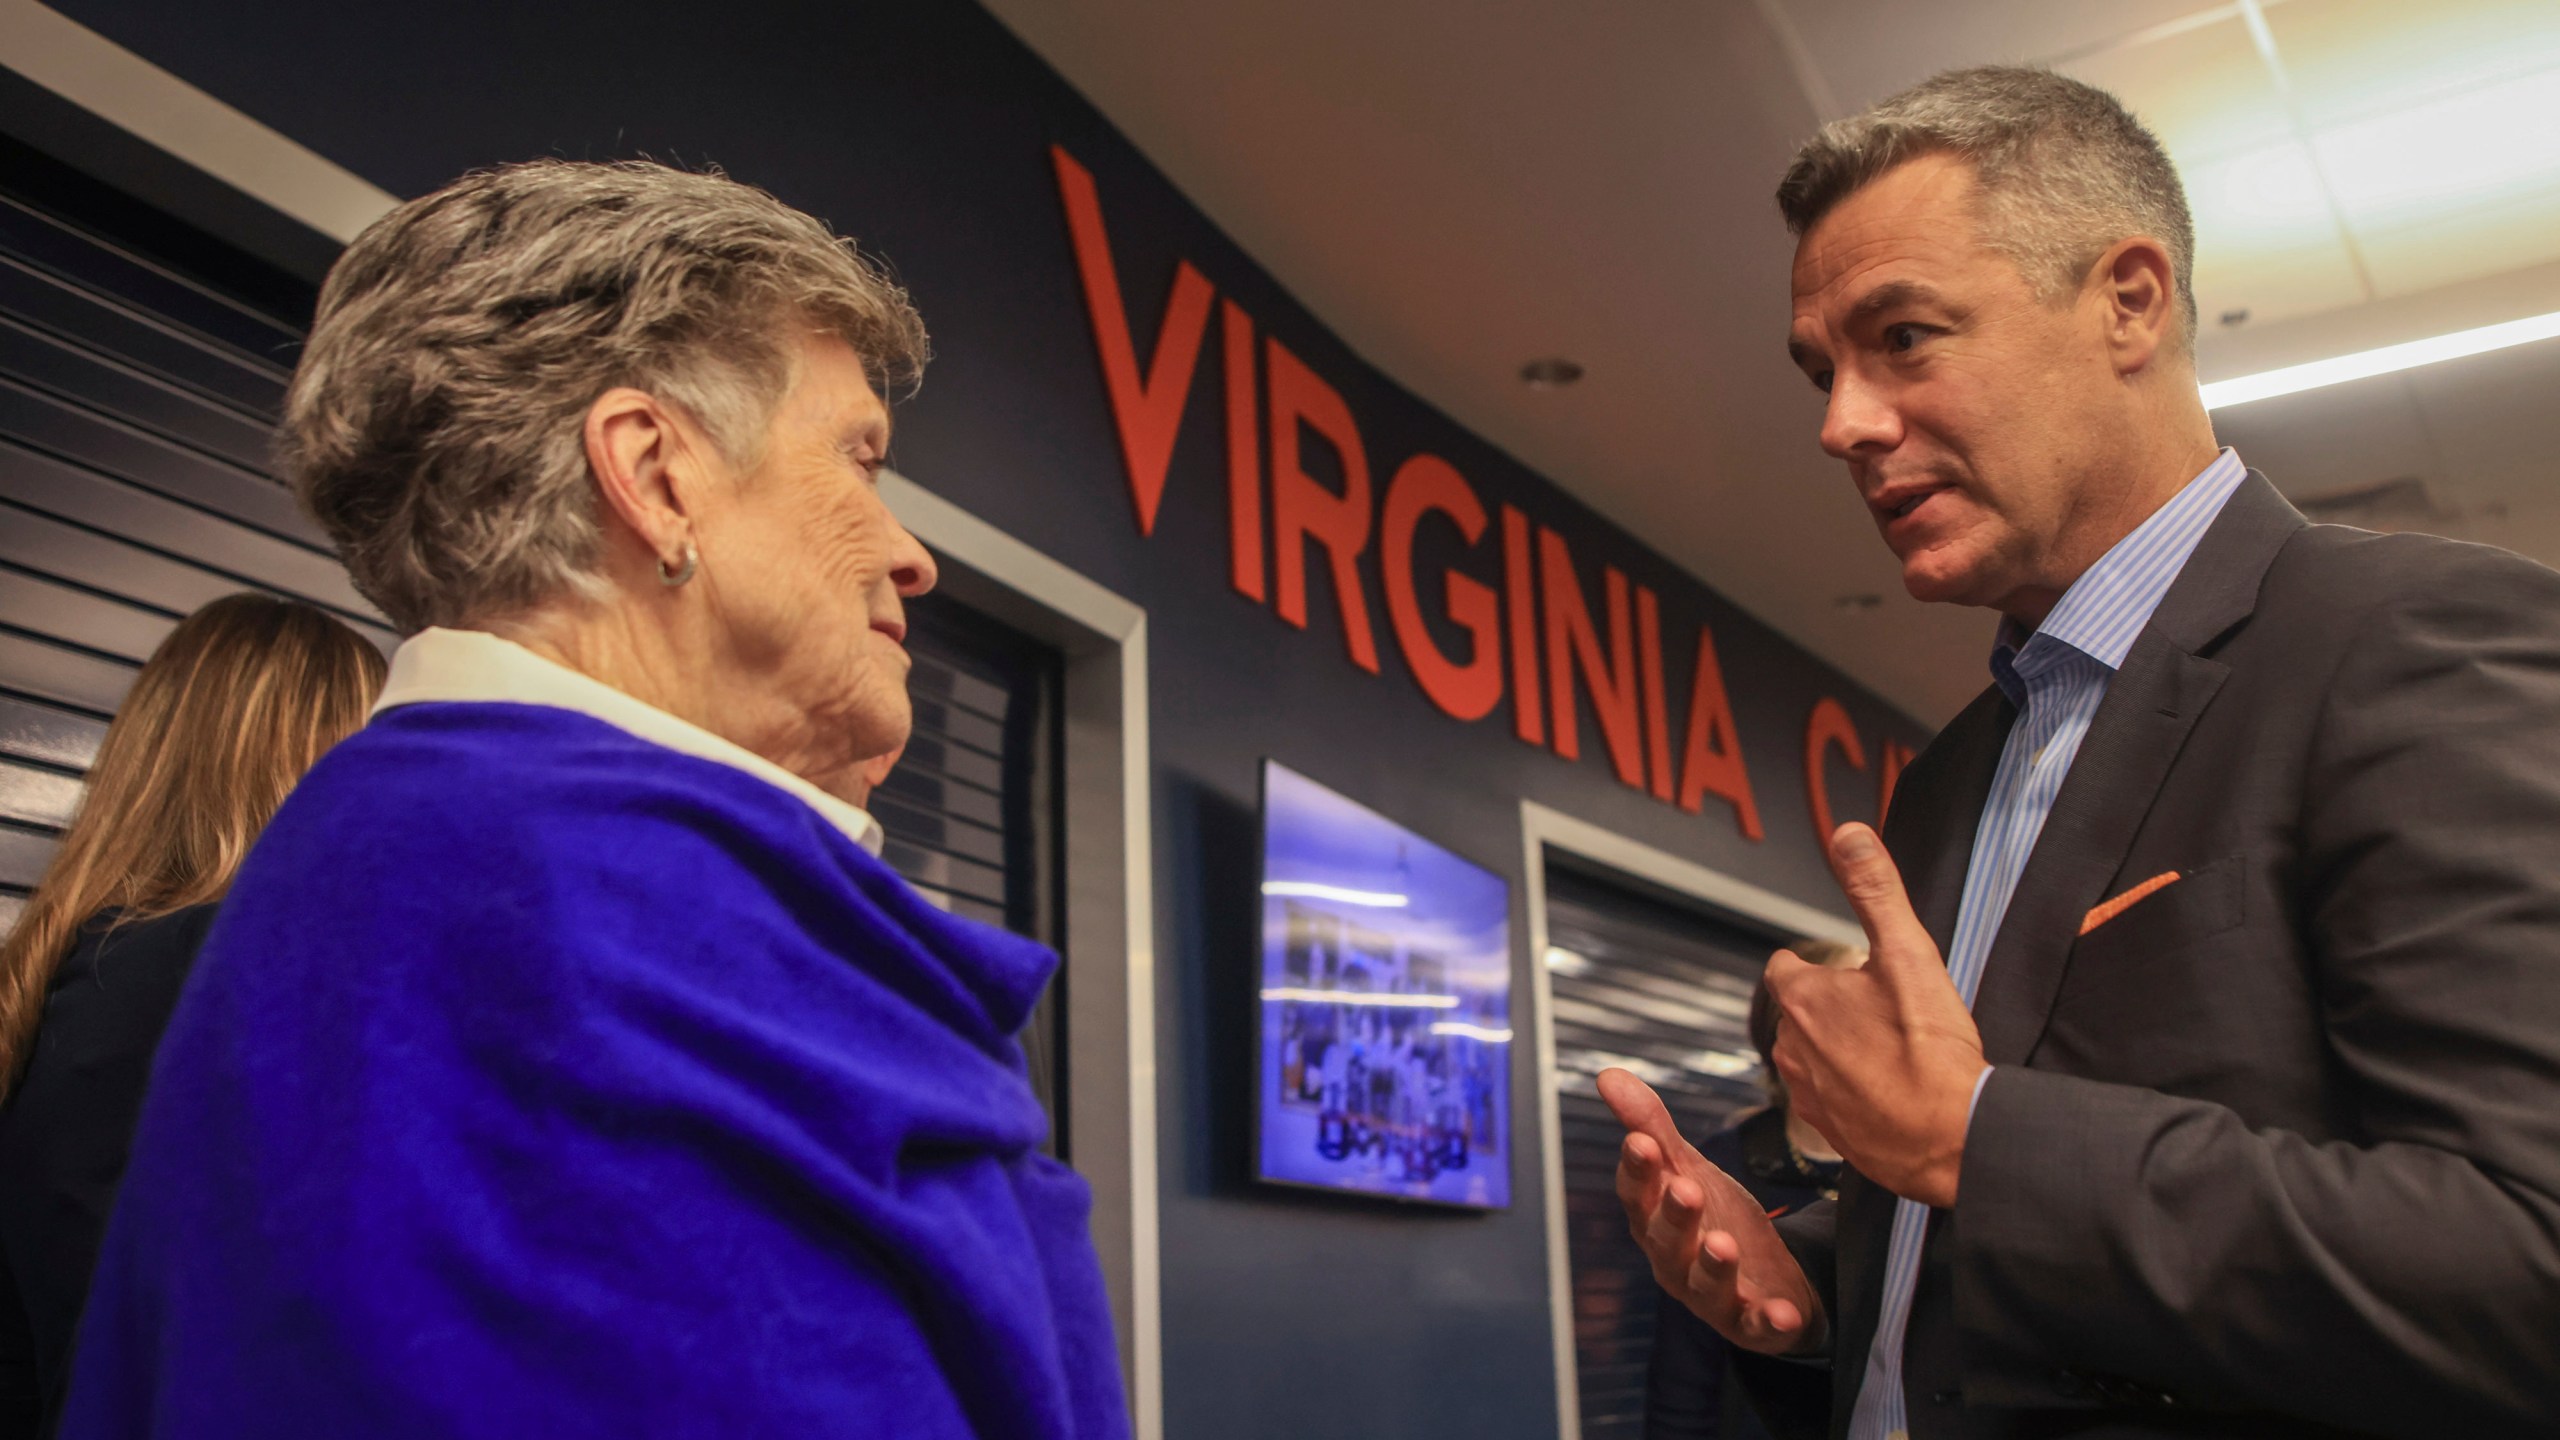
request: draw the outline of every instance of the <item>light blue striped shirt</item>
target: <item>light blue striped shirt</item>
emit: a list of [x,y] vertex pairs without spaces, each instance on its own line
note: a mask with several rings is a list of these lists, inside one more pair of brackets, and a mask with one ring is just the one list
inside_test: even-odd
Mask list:
[[[2019,712],[2001,755],[1976,833],[1947,961],[1954,983],[1968,1008],[1975,998],[1989,951],[2040,831],[2115,673],[2197,544],[2247,473],[2233,450],[2224,448],[2212,463],[2073,583],[2032,635],[2004,620],[1990,663],[1994,679]],[[1902,1368],[1904,1342],[1930,1209],[1906,1198],[1896,1205],[1885,1272],[1882,1311],[1849,1432],[1850,1440],[1892,1440],[1907,1433],[1907,1405]]]

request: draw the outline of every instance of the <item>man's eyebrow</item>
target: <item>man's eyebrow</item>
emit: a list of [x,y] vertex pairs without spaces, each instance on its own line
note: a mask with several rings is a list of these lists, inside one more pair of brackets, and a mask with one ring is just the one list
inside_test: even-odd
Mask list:
[[[1851,306],[1845,320],[1846,326],[1853,327],[1882,313],[1908,307],[1937,306],[1943,304],[1937,291],[1922,283],[1910,280],[1893,280],[1880,285],[1865,294]],[[1800,339],[1790,338],[1788,348],[1789,356],[1799,368],[1810,370],[1825,362],[1824,356]]]
[[1883,312],[1911,306],[1937,305],[1939,297],[1933,289],[1916,281],[1898,280],[1880,285],[1860,298],[1851,308],[1847,318],[1852,325]]

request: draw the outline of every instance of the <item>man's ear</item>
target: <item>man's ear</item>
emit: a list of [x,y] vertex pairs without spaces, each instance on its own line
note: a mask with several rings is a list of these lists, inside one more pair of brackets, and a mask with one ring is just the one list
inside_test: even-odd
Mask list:
[[693,461],[698,452],[682,414],[649,393],[630,387],[615,387],[598,398],[588,410],[583,432],[585,454],[605,511],[660,560],[676,561],[693,530],[690,509]]
[[2180,318],[2180,305],[2172,262],[2165,246],[2149,236],[2133,236],[2115,243],[2099,260],[2091,275],[2098,288],[2107,341],[2119,375],[2130,376],[2151,366],[2164,349],[2174,348]]

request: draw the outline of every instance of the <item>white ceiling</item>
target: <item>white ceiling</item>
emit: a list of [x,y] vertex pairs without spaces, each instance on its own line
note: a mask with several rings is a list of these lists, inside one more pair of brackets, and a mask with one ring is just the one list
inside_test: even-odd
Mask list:
[[[1842,473],[1814,445],[1820,401],[1784,360],[1789,244],[1769,196],[1796,143],[1813,128],[1943,68],[1992,60],[2042,60],[2112,89],[2155,126],[2186,172],[2200,230],[2197,281],[2206,380],[2560,308],[2560,0],[1961,0],[1626,0],[1604,8],[1502,0],[988,0],[991,9],[1083,91],[1199,205],[1308,306],[1389,375],[1583,498],[1743,605],[1934,725],[1982,686],[1985,616],[1912,603]],[[2361,512],[2369,522],[2444,530],[2560,562],[2560,486],[2533,426],[2560,388],[2560,341],[2220,412],[2217,430],[2300,499],[2415,476],[2425,500]],[[1532,391],[1518,381],[1522,362],[1551,354],[1581,362],[1588,377],[1568,390]]]

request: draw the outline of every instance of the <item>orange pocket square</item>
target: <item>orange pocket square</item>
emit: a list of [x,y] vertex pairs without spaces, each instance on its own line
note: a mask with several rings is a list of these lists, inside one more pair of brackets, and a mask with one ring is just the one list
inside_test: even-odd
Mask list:
[[2131,907],[2182,878],[2181,872],[2171,871],[2154,876],[2089,910],[2083,920],[2078,934],[2085,936],[2112,920]]

